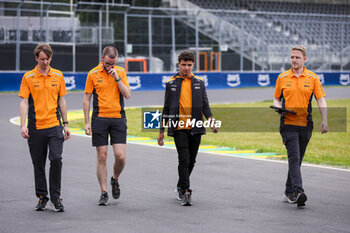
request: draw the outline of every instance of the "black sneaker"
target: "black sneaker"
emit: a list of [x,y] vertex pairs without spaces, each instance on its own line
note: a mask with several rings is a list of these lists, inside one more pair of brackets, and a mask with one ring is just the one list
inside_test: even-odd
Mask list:
[[99,202],[98,200],[98,205],[102,205],[100,206],[104,205],[108,205],[108,194],[107,192],[103,192],[100,197]]
[[284,196],[285,201],[289,203],[293,203],[292,204],[296,203],[296,198],[294,194],[295,193],[285,193]]
[[306,206],[305,205],[306,200],[307,202],[307,197],[305,193],[303,192],[299,192],[301,193],[297,193],[296,198],[296,202],[298,207]]
[[112,194],[112,195],[114,199],[118,199],[120,196],[120,190],[118,180],[115,180],[112,176],[111,178]]
[[177,187],[175,191],[177,194],[177,200],[182,201],[184,197],[184,193],[180,187]]
[[42,195],[41,194],[38,202],[38,203],[35,208],[36,211],[44,211],[46,208],[47,203],[49,200],[49,198],[45,196],[45,197]]
[[191,200],[192,190],[188,189],[187,189],[184,194],[184,196],[182,202],[182,206],[190,206],[192,205]]
[[62,201],[62,199],[58,199],[60,198],[51,200],[52,203],[54,208],[54,211],[58,212],[62,212],[64,211],[64,207]]

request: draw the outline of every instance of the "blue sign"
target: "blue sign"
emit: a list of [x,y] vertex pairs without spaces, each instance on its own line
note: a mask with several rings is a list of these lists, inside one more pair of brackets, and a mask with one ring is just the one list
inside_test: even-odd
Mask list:
[[160,119],[161,114],[159,110],[155,111],[144,111],[143,114],[143,129],[160,129],[161,123],[161,117]]
[[[281,73],[273,72],[246,72],[242,73],[238,72],[211,72],[203,73],[195,73],[195,75],[203,79],[207,89],[221,89],[247,87],[274,87],[278,76]],[[133,91],[156,90],[164,90],[167,79],[168,80],[172,77],[173,73],[128,73],[127,77],[131,88]],[[350,86],[350,72],[316,72],[321,82],[325,86],[329,85],[342,86]],[[0,91],[18,91],[24,72],[0,72]],[[67,90],[84,90],[86,81],[87,73],[63,73],[65,79]]]

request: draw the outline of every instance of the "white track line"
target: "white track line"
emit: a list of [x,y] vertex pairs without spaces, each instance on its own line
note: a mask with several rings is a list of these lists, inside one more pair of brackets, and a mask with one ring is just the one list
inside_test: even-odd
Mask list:
[[[287,161],[281,160],[263,159],[264,158],[248,157],[231,154],[217,153],[216,153],[205,151],[199,151],[199,153],[202,153],[212,155],[218,155],[228,157],[232,157],[246,159],[256,160],[270,162],[280,163],[287,164]],[[326,169],[339,171],[350,172],[350,169],[341,168],[325,166],[324,165],[320,165],[305,163],[301,164],[304,166],[310,167],[321,168]],[[174,150],[177,148],[165,147],[156,145],[144,144],[139,143],[135,142],[126,142],[129,144],[134,144],[138,145],[147,146],[158,148],[169,149]],[[84,136],[86,135],[81,135]]]
[[[218,153],[206,152],[198,152],[200,153],[223,156],[230,157],[240,158],[245,159],[257,160],[262,161],[280,163],[287,164],[287,161],[279,160],[265,159],[253,157],[237,156],[239,155],[229,154]],[[331,170],[347,172],[350,172],[350,169],[341,168],[333,167],[328,166],[311,164],[307,163],[303,163],[303,166],[318,168],[326,169]],[[156,145],[144,144],[136,142],[126,142],[129,144],[134,144],[143,146],[147,146],[156,148],[169,149],[174,150],[177,148],[163,147]],[[16,116],[18,117],[13,117],[9,119],[9,122],[15,125],[20,125],[14,121],[20,116]],[[91,137],[87,135],[78,134],[71,133],[74,135],[84,137]]]

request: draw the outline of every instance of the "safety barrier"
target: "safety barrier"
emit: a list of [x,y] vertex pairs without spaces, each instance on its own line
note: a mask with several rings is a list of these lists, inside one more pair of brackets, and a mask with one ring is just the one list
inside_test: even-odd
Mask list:
[[[216,72],[204,73],[196,73],[196,75],[204,80],[207,89],[222,89],[248,87],[274,87],[279,73],[275,72],[254,72],[250,73],[228,72]],[[166,81],[172,77],[173,73],[129,73],[128,78],[131,89],[135,91],[142,90],[163,90],[165,86]],[[320,79],[322,84],[326,86],[329,85],[350,86],[350,72],[324,72],[320,73],[316,73]],[[21,80],[24,73],[22,72],[0,72],[0,91],[18,91],[20,86]],[[87,73],[64,73],[67,90],[84,90]]]

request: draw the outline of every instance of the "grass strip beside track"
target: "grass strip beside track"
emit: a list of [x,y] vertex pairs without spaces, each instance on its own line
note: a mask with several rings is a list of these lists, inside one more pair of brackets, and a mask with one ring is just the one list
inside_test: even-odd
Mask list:
[[[319,131],[319,125],[314,124],[314,131],[306,152],[304,161],[310,163],[336,166],[350,168],[350,99],[345,99],[341,100],[327,100],[328,107],[347,107],[347,132],[330,132],[322,135]],[[286,155],[286,150],[282,142],[279,132],[221,132],[214,134],[207,130],[207,135],[202,136],[202,145],[213,145],[223,147],[233,147],[239,150],[256,150],[261,153],[276,153],[282,155]],[[155,132],[142,132],[141,127],[142,123],[141,118],[141,108],[126,109],[126,113],[128,122],[128,135],[143,137],[149,137],[152,139],[156,139],[159,133]],[[213,105],[210,107],[226,107],[230,108],[255,107],[264,107],[268,108],[272,101],[265,101],[263,102],[237,104],[221,105]],[[83,119],[70,120],[70,127],[79,128],[84,129],[84,123]],[[277,159],[287,159],[279,156],[270,158]],[[172,137],[166,137],[165,140],[173,141]],[[216,120],[222,117],[215,114]],[[313,107],[318,106],[314,100]],[[313,114],[319,114],[315,110]],[[278,118],[277,113],[275,118]]]

